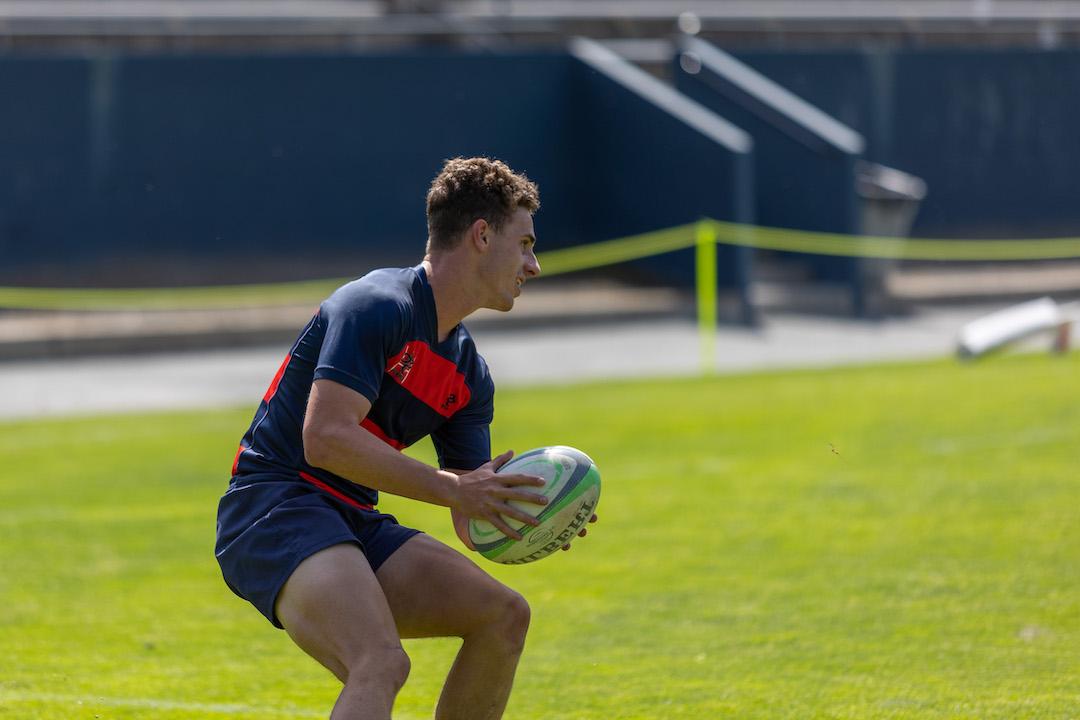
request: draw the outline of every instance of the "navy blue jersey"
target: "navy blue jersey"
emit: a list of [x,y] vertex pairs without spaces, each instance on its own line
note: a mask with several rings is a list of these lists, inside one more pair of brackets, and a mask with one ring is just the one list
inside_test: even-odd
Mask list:
[[377,270],[336,290],[322,305],[298,338],[271,383],[240,446],[233,468],[234,483],[261,477],[301,479],[355,505],[375,506],[378,492],[306,463],[302,443],[302,429],[308,398],[314,379],[327,379],[349,387],[371,400],[372,408],[360,425],[395,449],[402,449],[431,434],[441,467],[470,470],[490,460],[489,426],[492,420],[494,387],[487,368],[465,327],[459,324],[443,342],[438,342],[436,308],[432,291],[422,265],[414,268]]

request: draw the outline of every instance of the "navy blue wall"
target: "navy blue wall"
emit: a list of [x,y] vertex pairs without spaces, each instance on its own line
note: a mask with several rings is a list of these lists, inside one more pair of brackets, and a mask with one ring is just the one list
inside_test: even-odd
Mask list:
[[737,57],[865,135],[868,142],[867,158],[916,174],[927,181],[929,191],[913,230],[915,236],[1020,237],[1080,234],[1080,207],[1075,169],[1080,161],[1080,139],[1076,118],[1080,116],[1080,51],[915,51],[864,50],[838,52],[737,52]]
[[7,262],[41,254],[45,238],[57,238],[68,234],[74,217],[86,218],[89,207],[87,195],[89,171],[89,65],[83,61],[73,60],[42,61],[10,59],[0,62],[0,98],[4,98],[0,121],[0,258]]
[[[410,262],[419,257],[425,239],[423,199],[428,184],[447,156],[479,154],[499,156],[540,183],[544,205],[536,221],[542,249],[594,241],[690,221],[707,214],[725,219],[752,218],[731,179],[738,162],[654,108],[627,95],[567,54],[468,54],[449,52],[347,56],[35,58],[11,56],[0,59],[0,92],[6,101],[0,117],[0,283],[62,283],[236,281],[357,273],[382,262]],[[1010,236],[1080,234],[1075,168],[1080,166],[1080,94],[1072,91],[1080,74],[1080,51],[740,52],[741,59],[867,137],[867,157],[925,177],[930,189],[913,233],[925,236]],[[762,223],[789,212],[765,198],[758,208]],[[806,218],[804,226],[830,227],[832,214]],[[793,156],[755,159],[757,163],[801,165]]]
[[[560,235],[574,224],[556,178],[562,175],[570,130],[560,87],[569,62],[560,56],[486,58],[478,56],[443,56],[376,58],[141,59],[123,64],[117,106],[117,137],[122,138],[115,176],[122,181],[107,204],[127,207],[123,234],[136,244],[153,239],[180,247],[221,242],[247,252],[291,252],[304,243],[324,250],[345,249],[359,242],[391,260],[408,261],[419,257],[425,237],[424,192],[445,157],[486,153],[503,159],[541,183],[544,204],[554,210],[541,216],[545,235]],[[516,75],[530,78],[529,93],[513,93],[506,80]]]
[[348,272],[340,258],[368,265],[419,260],[425,239],[424,194],[445,157],[478,154],[496,156],[525,172],[541,186],[543,209],[537,219],[538,235],[552,245],[577,234],[579,203],[562,179],[579,168],[567,87],[573,60],[561,54],[493,57],[447,53],[416,56],[299,57],[131,57],[108,61],[42,59],[0,62],[0,88],[17,111],[0,115],[0,237],[4,238],[3,279],[13,283],[26,268],[51,260],[93,265],[86,282],[114,279],[117,262],[137,268],[146,281],[167,282],[184,263],[227,263],[234,279]]

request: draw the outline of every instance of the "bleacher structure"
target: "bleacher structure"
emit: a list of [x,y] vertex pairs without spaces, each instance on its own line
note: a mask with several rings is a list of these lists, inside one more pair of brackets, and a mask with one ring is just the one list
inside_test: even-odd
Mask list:
[[[66,238],[76,229],[131,250],[151,236],[165,253],[187,241],[196,253],[220,249],[223,236],[239,254],[289,243],[290,223],[336,249],[356,232],[356,219],[344,212],[347,183],[388,187],[356,173],[385,149],[358,147],[342,127],[321,128],[320,102],[339,109],[329,122],[364,123],[373,115],[340,93],[311,91],[313,79],[398,102],[402,93],[369,80],[391,70],[412,83],[435,82],[447,104],[484,89],[463,75],[485,64],[521,67],[528,87],[545,95],[524,112],[507,101],[499,111],[521,112],[521,130],[492,125],[484,139],[503,133],[491,146],[531,164],[559,190],[547,220],[565,242],[592,242],[712,217],[727,221],[850,235],[905,235],[927,186],[917,177],[937,159],[905,130],[935,121],[911,110],[922,102],[935,111],[969,85],[978,95],[960,101],[1016,108],[1012,91],[1057,96],[1055,78],[1070,77],[1080,42],[1079,0],[527,0],[0,0],[0,88],[21,102],[0,130],[11,130],[9,172],[0,178],[0,247],[9,268],[37,263],[48,238]],[[1071,156],[1080,160],[1080,148],[1021,147],[1002,173],[1011,187],[975,166],[957,183],[928,177],[931,195],[968,206],[928,218],[928,232],[951,236],[985,232],[1009,233],[1026,222],[1038,233],[1072,232]],[[887,268],[879,261],[727,249],[719,278],[740,299],[742,320],[753,322],[751,285],[770,275],[784,286],[807,282],[844,287],[847,309],[871,315]],[[389,118],[372,123],[384,136],[397,129],[427,143],[404,154],[401,187],[429,175],[431,158],[444,151],[424,130]],[[599,169],[602,214],[579,209],[574,194],[588,190],[566,147]],[[953,47],[980,55],[932,88],[914,88]],[[1073,110],[1046,105],[1039,119],[1060,145],[1070,143]],[[982,142],[998,158],[1004,140],[954,128],[929,128],[941,143]],[[201,160],[222,162],[246,193],[229,208],[212,207],[232,187]],[[315,168],[337,172],[336,184],[288,190],[285,184]],[[310,138],[303,162],[283,138],[299,128]],[[460,133],[444,142],[485,151],[476,134]],[[998,182],[1009,201],[980,197],[981,185]],[[1040,205],[1023,196],[1034,176],[1048,202]],[[992,55],[1006,48],[1020,65],[1006,68]],[[405,117],[423,109],[422,93],[413,93]],[[260,221],[260,182],[273,199]],[[313,228],[302,219],[313,207],[326,226]],[[670,179],[644,191],[641,179],[654,174]],[[79,113],[57,113],[72,97],[79,97]],[[1011,133],[1032,121],[1022,117],[1003,125]],[[68,207],[68,228],[49,208]],[[51,256],[78,257],[78,244]],[[293,115],[274,120],[277,101]],[[447,73],[451,58],[463,68],[457,77]],[[664,277],[665,262],[656,261],[649,270]],[[265,64],[267,71],[239,61],[243,56]],[[338,148],[325,141],[337,133],[346,141]],[[642,140],[666,131],[655,148]],[[396,196],[378,208],[389,216]],[[569,155],[554,158],[545,142]],[[292,79],[276,86],[266,74]],[[1029,158],[1050,165],[1031,171]],[[506,80],[492,69],[488,83]],[[203,179],[221,183],[216,195]],[[554,105],[548,122],[536,117]],[[1048,66],[1038,54],[1057,54]]]

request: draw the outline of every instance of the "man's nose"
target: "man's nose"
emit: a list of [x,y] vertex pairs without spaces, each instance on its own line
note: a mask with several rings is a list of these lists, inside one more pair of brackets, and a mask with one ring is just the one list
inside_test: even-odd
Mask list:
[[530,253],[525,266],[525,272],[530,277],[535,277],[540,275],[541,271],[541,266],[535,254]]

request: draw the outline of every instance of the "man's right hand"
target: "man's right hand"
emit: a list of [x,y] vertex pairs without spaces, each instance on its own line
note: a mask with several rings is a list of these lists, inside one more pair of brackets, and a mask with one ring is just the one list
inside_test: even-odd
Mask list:
[[487,521],[509,537],[519,541],[523,537],[507,524],[503,516],[534,526],[539,525],[539,521],[527,513],[510,505],[508,501],[515,500],[543,506],[549,502],[545,496],[525,489],[531,487],[542,487],[546,484],[543,478],[535,475],[511,473],[498,474],[497,470],[513,457],[513,451],[507,451],[475,470],[458,476],[456,495],[452,508],[467,517]]

